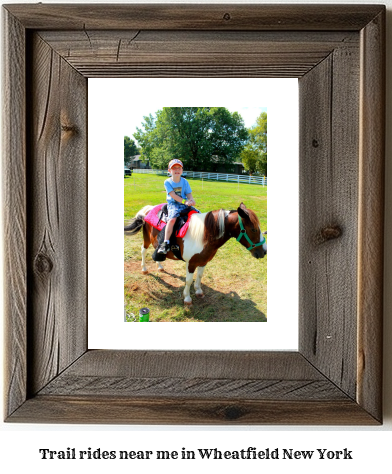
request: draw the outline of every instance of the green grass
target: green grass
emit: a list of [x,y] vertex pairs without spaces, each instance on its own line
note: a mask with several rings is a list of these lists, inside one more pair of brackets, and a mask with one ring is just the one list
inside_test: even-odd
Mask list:
[[[165,260],[165,273],[158,272],[151,258],[153,247],[148,248],[147,257],[148,275],[141,275],[141,255],[142,233],[132,237],[124,236],[124,264],[125,280],[124,285],[126,308],[128,313],[138,314],[139,309],[146,306],[150,308],[150,321],[175,322],[266,321],[267,311],[267,257],[257,260],[242,246],[233,239],[220,248],[213,260],[209,262],[203,275],[202,284],[205,297],[200,299],[195,296],[193,285],[191,288],[192,308],[184,307],[182,294],[185,283],[185,264],[181,261]],[[189,179],[196,206],[202,213],[215,209],[236,209],[242,201],[249,208],[255,211],[259,218],[262,230],[267,230],[267,188],[263,186]],[[166,201],[166,195],[163,184],[166,177],[162,176],[142,174],[135,174],[131,177],[124,179],[124,222],[128,221],[144,206],[148,204],[155,205]]]

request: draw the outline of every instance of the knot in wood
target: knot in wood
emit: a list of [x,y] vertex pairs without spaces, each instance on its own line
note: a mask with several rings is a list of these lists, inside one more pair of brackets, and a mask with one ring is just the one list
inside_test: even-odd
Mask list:
[[318,140],[314,139],[312,141],[312,146],[315,148],[319,147],[319,143]]
[[332,240],[338,238],[342,235],[342,230],[340,226],[336,225],[330,225],[332,226],[327,226],[321,229],[315,238],[316,244],[321,244],[327,241]]
[[225,13],[223,17],[224,20],[229,21],[231,19],[231,15],[229,13]]
[[53,263],[51,259],[45,254],[41,252],[36,256],[34,263],[34,267],[37,272],[41,274],[48,274],[52,271],[53,267]]
[[235,420],[243,416],[244,413],[243,412],[240,407],[234,406],[228,406],[230,407],[226,407],[223,412],[224,413],[224,417],[229,420]]
[[76,133],[77,131],[77,130],[76,126],[71,125],[67,125],[63,124],[61,125],[61,129],[63,132],[72,133]]

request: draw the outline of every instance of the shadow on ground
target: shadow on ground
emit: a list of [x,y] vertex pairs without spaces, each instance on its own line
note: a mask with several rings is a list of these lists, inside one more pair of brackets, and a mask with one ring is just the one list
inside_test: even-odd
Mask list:
[[191,296],[193,303],[191,307],[184,306],[183,299],[183,291],[185,284],[185,276],[179,276],[168,268],[163,272],[159,272],[153,269],[146,275],[140,274],[140,264],[135,269],[133,263],[127,263],[125,267],[125,292],[126,300],[137,307],[146,306],[150,308],[150,321],[195,322],[267,322],[267,316],[258,309],[256,303],[250,299],[243,296],[241,297],[238,292],[232,289],[223,289],[219,291],[213,288],[202,280],[203,298],[195,296],[194,284],[191,288]]

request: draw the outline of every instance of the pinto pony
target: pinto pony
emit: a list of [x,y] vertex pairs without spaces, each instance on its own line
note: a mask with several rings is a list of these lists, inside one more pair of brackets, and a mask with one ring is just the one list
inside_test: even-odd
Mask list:
[[[227,242],[230,238],[234,238],[250,251],[251,255],[256,258],[263,258],[267,252],[267,246],[256,214],[242,203],[237,210],[227,211],[222,209],[211,211],[207,213],[196,213],[192,215],[187,232],[183,238],[177,238],[177,243],[180,248],[182,258],[186,263],[186,283],[184,291],[184,304],[191,305],[190,289],[196,268],[197,272],[195,284],[196,295],[200,297],[204,296],[201,286],[201,280],[206,265],[215,255],[218,249]],[[143,219],[154,206],[147,206],[141,209],[123,230],[129,235],[133,235],[143,229],[143,242],[141,250],[142,258],[142,271],[144,275],[148,273],[145,259],[147,250],[151,243],[156,249],[159,231]],[[166,256],[171,259],[178,260],[170,250]],[[158,271],[164,271],[161,263],[157,261]]]

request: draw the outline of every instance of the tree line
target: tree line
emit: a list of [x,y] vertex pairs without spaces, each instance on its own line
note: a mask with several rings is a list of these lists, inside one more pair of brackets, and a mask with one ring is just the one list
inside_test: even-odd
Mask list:
[[159,169],[166,169],[170,159],[179,158],[184,164],[184,169],[191,171],[214,171],[218,169],[230,170],[235,162],[241,162],[248,173],[267,175],[267,114],[263,111],[257,119],[254,127],[247,129],[241,116],[238,112],[230,112],[226,107],[165,107],[154,115],[144,116],[144,121],[133,136],[140,148],[138,148],[134,140],[126,136],[124,138],[124,162],[128,162],[131,156],[140,154],[143,161],[148,160],[152,168]]

